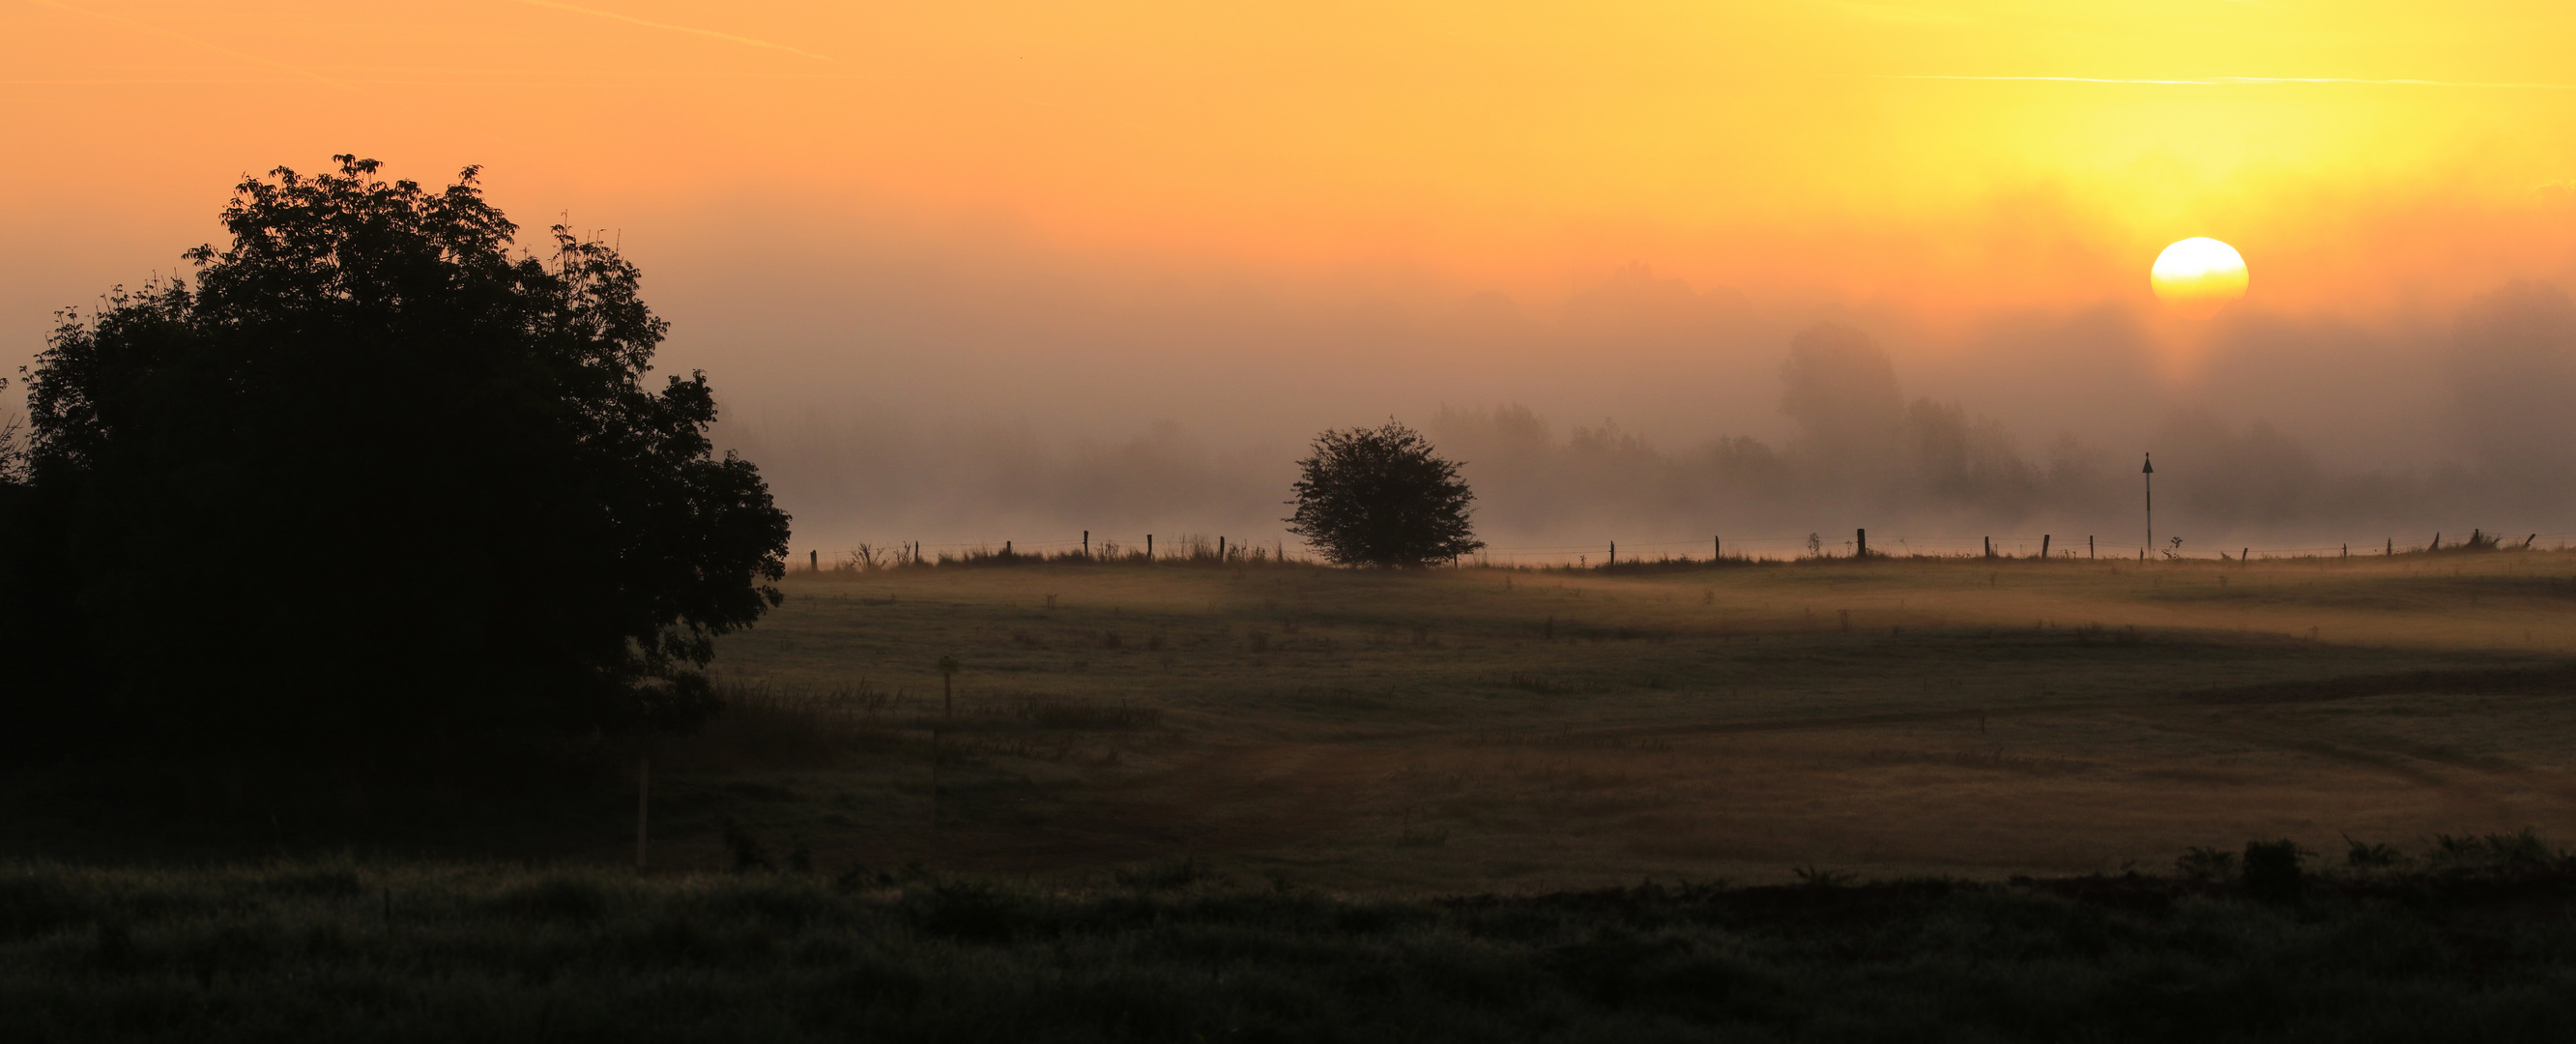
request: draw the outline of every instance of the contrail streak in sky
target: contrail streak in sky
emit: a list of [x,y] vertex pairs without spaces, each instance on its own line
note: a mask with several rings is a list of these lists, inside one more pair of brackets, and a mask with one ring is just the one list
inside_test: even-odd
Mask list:
[[2052,76],[1903,75],[1899,74],[1881,74],[1870,78],[1909,80],[2035,82],[2064,82],[2068,83],[2223,86],[2284,84],[2335,84],[2560,90],[2576,90],[2576,83],[2446,81],[2422,79],[2379,79],[2324,77],[2224,77],[2167,79]]

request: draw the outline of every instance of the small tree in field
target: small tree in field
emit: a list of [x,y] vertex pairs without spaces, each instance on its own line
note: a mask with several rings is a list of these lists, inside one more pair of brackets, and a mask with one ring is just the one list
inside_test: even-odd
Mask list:
[[1480,550],[1485,545],[1474,537],[1468,515],[1474,495],[1458,476],[1459,464],[1439,457],[1423,435],[1392,420],[1382,427],[1326,431],[1316,438],[1312,455],[1300,462],[1303,477],[1293,485],[1295,511],[1288,531],[1301,536],[1335,563],[1416,567]]

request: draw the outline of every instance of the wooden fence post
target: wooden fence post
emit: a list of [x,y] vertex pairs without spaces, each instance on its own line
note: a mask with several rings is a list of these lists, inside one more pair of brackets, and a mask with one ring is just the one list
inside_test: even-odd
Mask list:
[[1087,560],[1090,556],[1090,548],[1089,531],[1085,529],[1082,533],[1082,541],[1083,555]]
[[1153,546],[1154,536],[1150,533],[1146,535],[1146,556],[1150,564],[1153,559],[1154,553]]
[[1992,541],[1990,536],[1984,538],[1984,557],[1991,559],[1995,557],[1995,553],[1992,546]]
[[1713,551],[1712,564],[1722,560],[1722,537],[1713,536],[1712,540],[1713,546]]
[[2043,534],[2043,545],[2040,557],[2043,561],[2048,557],[2051,540],[2051,535]]
[[[1869,554],[1865,528],[1856,528],[1856,536],[1857,558],[1866,559]],[[1848,629],[1846,620],[1846,631]]]
[[[937,668],[943,679],[943,719],[953,718],[953,678],[960,668],[959,662],[952,656],[943,656],[937,662]],[[938,797],[938,782],[937,773],[940,748],[940,727],[934,724],[932,733],[930,780],[930,826],[935,831]]]
[[2096,557],[2095,540],[2094,536],[2088,535],[2088,550],[2087,557],[2089,561]]
[[1616,546],[1615,541],[1609,542],[1608,557],[1608,566],[1615,566],[1616,556]]
[[953,678],[960,668],[958,661],[952,656],[944,656],[936,663],[943,680],[943,717],[953,717]]

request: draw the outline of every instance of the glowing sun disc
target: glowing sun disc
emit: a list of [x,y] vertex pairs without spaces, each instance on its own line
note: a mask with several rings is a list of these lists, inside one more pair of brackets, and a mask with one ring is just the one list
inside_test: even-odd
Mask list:
[[2187,319],[2207,319],[2245,294],[2250,280],[2242,255],[2230,245],[2212,238],[2195,237],[2175,242],[2164,249],[2151,268],[2151,287],[2158,298],[2171,310]]

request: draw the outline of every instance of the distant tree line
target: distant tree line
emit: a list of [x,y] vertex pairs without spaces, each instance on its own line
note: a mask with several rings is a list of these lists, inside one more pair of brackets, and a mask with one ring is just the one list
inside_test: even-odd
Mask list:
[[1793,425],[1785,440],[1732,436],[1689,446],[1661,446],[1613,424],[1559,428],[1526,406],[1442,410],[1423,429],[1463,459],[1486,515],[1524,533],[1583,533],[1709,525],[1787,534],[1817,527],[1819,519],[1875,519],[1874,526],[2025,525],[2051,520],[2126,521],[2139,511],[2138,450],[2155,450],[2158,506],[2204,530],[2369,532],[2383,523],[2403,526],[2465,510],[2544,519],[2563,512],[2576,485],[2576,442],[2559,436],[2559,413],[2531,406],[2541,388],[2576,388],[2576,332],[2576,305],[2554,290],[2523,287],[2482,299],[2464,310],[2454,335],[2459,348],[2426,378],[2453,386],[2470,440],[2464,464],[2417,470],[2338,470],[2310,443],[2266,421],[2232,422],[2209,408],[2175,409],[2138,446],[2116,452],[2063,431],[2036,448],[1956,402],[1902,395],[1894,363],[1884,348],[1858,329],[1822,323],[1795,334],[1778,372],[1782,411]]

